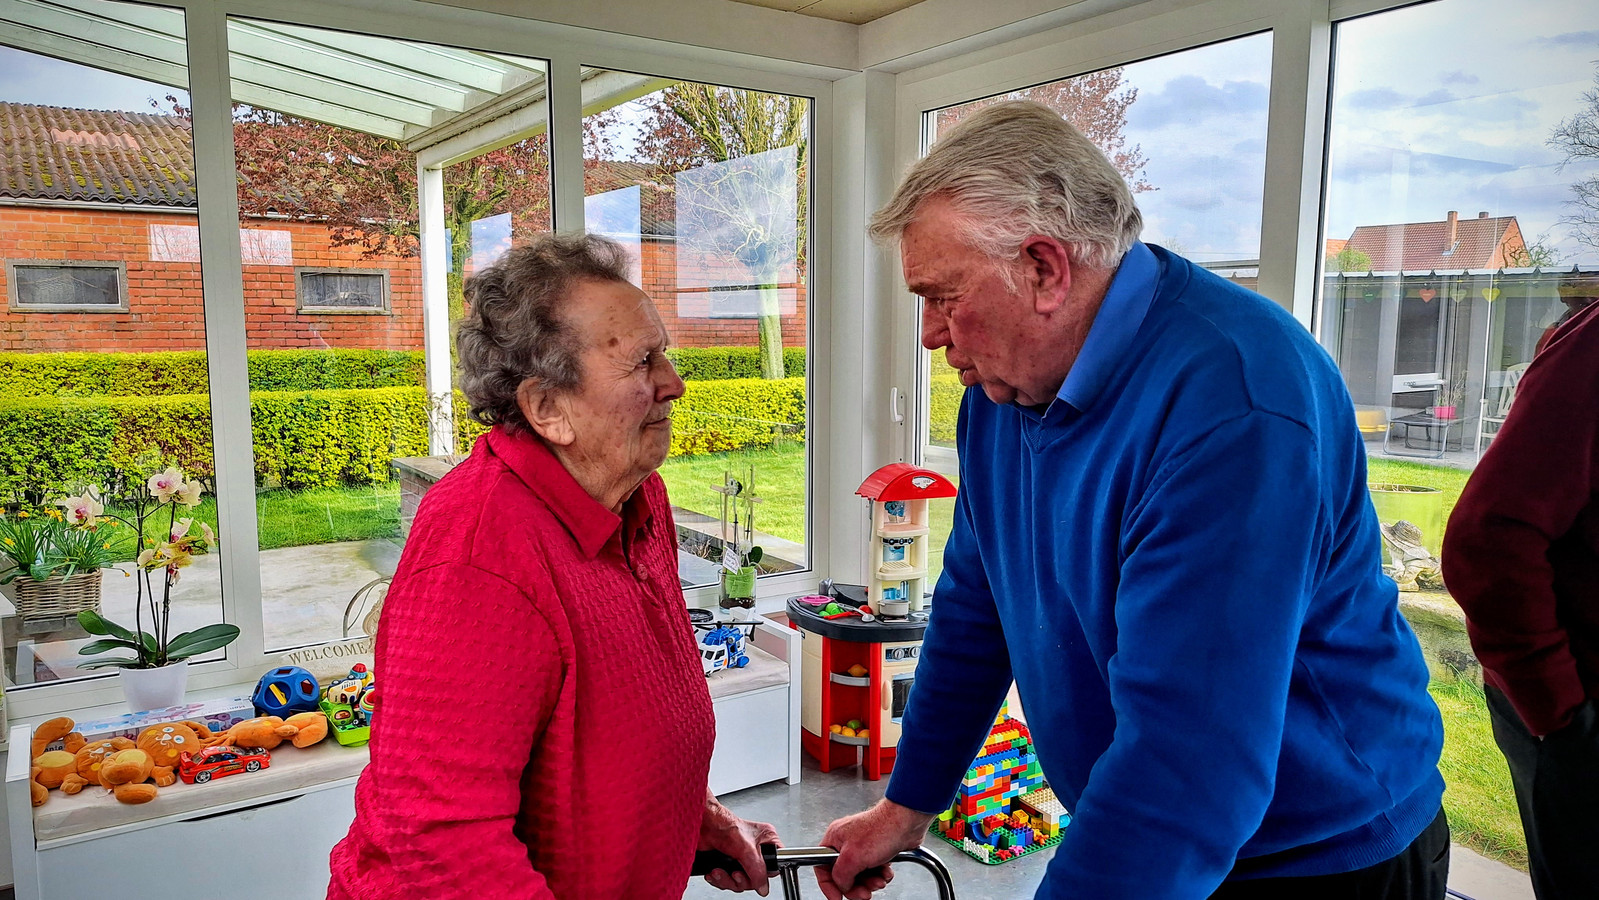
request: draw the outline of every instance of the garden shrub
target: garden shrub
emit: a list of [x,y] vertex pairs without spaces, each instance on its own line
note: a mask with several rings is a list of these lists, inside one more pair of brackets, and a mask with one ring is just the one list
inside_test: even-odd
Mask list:
[[956,439],[957,423],[959,406],[966,389],[961,383],[958,373],[932,375],[930,379],[929,441],[936,444],[953,444]]
[[[672,360],[684,381],[761,378],[759,347],[720,347],[716,348],[669,348],[666,355]],[[788,347],[783,350],[785,377],[803,377],[806,373],[806,350],[802,347]]]
[[754,378],[687,382],[685,395],[674,406],[671,456],[729,451],[753,447],[768,447],[785,440],[803,441],[806,410],[804,377],[793,377],[773,380]]
[[[6,398],[182,395],[206,393],[208,386],[206,356],[203,350],[141,353],[0,353],[0,395]],[[339,349],[259,350],[247,353],[251,388],[257,391],[356,389],[423,385],[423,352],[417,351]]]

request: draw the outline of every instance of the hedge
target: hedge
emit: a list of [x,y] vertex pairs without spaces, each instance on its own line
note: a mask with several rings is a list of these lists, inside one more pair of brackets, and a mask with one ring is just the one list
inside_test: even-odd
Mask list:
[[[93,397],[203,394],[209,389],[204,351],[139,353],[0,353],[0,397]],[[304,350],[260,350],[248,352],[250,384],[254,391],[294,391],[421,386],[425,381],[422,351],[308,349]]]
[[[721,347],[717,348],[672,348],[667,350],[667,355],[673,362],[684,381],[694,381],[757,378],[761,378],[759,347]],[[788,347],[783,350],[785,377],[803,377],[806,373],[806,349],[802,347]]]
[[959,373],[932,375],[930,379],[929,440],[935,444],[953,445],[956,439],[957,424],[960,402],[967,388],[961,384]]
[[[154,452],[191,475],[209,478],[214,472],[208,396],[200,394],[166,396],[81,398],[61,397],[0,400],[0,498],[46,499],[85,483],[103,483],[111,472],[146,466],[135,461]],[[273,481],[290,488],[379,483],[391,478],[390,459],[428,454],[426,391],[416,387],[287,392],[257,391],[251,397],[256,482]],[[690,383],[675,408],[672,455],[770,446],[781,440],[804,440],[804,378],[746,379]],[[465,416],[465,401],[457,397],[457,448],[465,453],[482,428]]]

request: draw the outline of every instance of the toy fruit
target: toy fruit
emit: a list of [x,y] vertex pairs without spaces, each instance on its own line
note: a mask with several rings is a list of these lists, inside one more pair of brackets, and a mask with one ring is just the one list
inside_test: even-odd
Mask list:
[[869,729],[857,729],[856,736],[860,738],[869,738],[870,734]]
[[847,726],[844,726],[840,732],[841,736],[848,737],[855,737],[856,735],[854,729]]
[[843,726],[839,724],[834,724],[830,726],[830,732],[836,734],[841,733]]
[[854,664],[847,670],[847,674],[853,677],[865,677],[868,673],[868,669],[864,666],[860,664]]
[[845,723],[849,729],[858,731],[864,724],[860,719],[852,719]]

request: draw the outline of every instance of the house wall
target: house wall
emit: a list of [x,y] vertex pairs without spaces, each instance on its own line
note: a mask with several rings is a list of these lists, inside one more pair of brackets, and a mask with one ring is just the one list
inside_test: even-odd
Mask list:
[[[64,207],[0,206],[0,261],[61,260],[121,262],[127,267],[127,312],[20,312],[6,303],[0,307],[0,352],[137,352],[204,349],[203,300],[194,216],[165,211],[118,211]],[[423,347],[420,262],[416,257],[364,256],[360,246],[333,247],[328,228],[310,222],[248,221],[243,231],[244,283],[249,346],[253,349],[330,348],[414,350]],[[753,280],[736,260],[696,260],[680,281],[677,245],[669,240],[643,240],[640,249],[644,289],[655,300],[675,347],[755,346],[759,337],[757,319],[713,317],[713,293],[679,289]],[[350,314],[297,311],[295,267],[354,268],[389,272],[389,314]],[[806,288],[796,283],[783,319],[784,346],[806,345]],[[0,296],[10,296],[5,273],[0,266]]]

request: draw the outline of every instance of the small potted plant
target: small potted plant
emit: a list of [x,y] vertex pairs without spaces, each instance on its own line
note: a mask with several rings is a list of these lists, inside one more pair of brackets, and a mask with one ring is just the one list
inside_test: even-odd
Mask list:
[[[720,606],[725,609],[736,607],[750,608],[754,606],[757,568],[764,555],[763,549],[754,543],[753,519],[756,504],[762,502],[753,493],[754,471],[751,467],[744,484],[725,472],[722,485],[712,489],[722,495],[722,528],[723,542],[720,576]],[[731,533],[729,538],[729,514],[731,512]]]
[[1467,389],[1465,374],[1456,374],[1448,384],[1446,397],[1447,403],[1436,405],[1431,408],[1432,415],[1437,419],[1450,420],[1458,417],[1460,407],[1464,402]]
[[74,615],[83,610],[98,610],[101,596],[101,569],[109,566],[114,559],[109,537],[99,517],[104,510],[92,488],[80,496],[59,499],[53,504],[63,509],[48,508],[36,514],[23,509],[10,516],[0,516],[0,560],[4,563],[0,584],[6,584],[21,620],[40,617]]
[[[132,515],[112,514],[107,515],[133,529],[136,539],[136,596],[134,628],[130,629],[109,620],[93,609],[78,613],[79,624],[91,634],[102,636],[79,649],[80,655],[93,656],[115,650],[132,651],[132,655],[107,656],[78,664],[83,669],[118,667],[128,705],[135,711],[164,708],[181,702],[187,683],[187,659],[230,644],[240,634],[238,626],[218,623],[173,636],[170,629],[171,591],[180,571],[191,564],[194,556],[207,553],[217,542],[209,524],[178,516],[178,507],[192,510],[200,502],[202,487],[198,480],[186,480],[180,470],[170,467],[135,485],[123,502]],[[165,510],[164,539],[152,540],[146,533],[146,522],[160,523]],[[161,572],[161,589],[158,595],[151,578]]]

